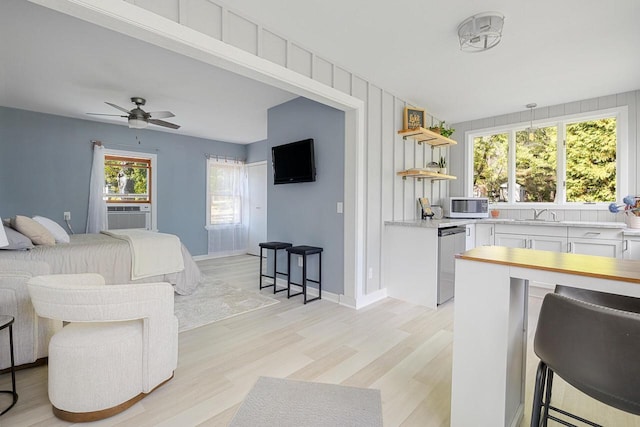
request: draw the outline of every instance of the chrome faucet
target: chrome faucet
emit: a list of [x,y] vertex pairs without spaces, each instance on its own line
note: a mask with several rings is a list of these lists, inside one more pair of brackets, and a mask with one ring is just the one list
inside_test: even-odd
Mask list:
[[534,213],[534,220],[538,220],[541,214],[548,210],[549,209],[542,209],[538,210],[534,208],[532,208],[532,209]]

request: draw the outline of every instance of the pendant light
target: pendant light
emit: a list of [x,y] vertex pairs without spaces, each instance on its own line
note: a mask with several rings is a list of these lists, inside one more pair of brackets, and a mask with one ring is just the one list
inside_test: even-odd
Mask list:
[[530,109],[530,126],[525,130],[528,134],[528,141],[533,142],[535,138],[535,133],[538,129],[533,127],[533,116],[534,114],[533,109],[537,107],[537,103],[530,103],[526,105],[526,108]]

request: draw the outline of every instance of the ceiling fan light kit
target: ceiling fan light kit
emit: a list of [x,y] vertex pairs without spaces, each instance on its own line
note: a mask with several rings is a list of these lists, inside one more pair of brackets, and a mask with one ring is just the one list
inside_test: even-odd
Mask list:
[[139,129],[143,129],[147,127],[148,123],[145,119],[141,118],[130,117],[129,116],[128,121],[129,128]]
[[94,113],[86,113],[90,115],[98,115],[122,117],[128,119],[129,128],[138,129],[145,129],[150,123],[156,125],[174,129],[180,129],[179,125],[161,120],[158,118],[165,118],[174,117],[174,114],[168,111],[146,112],[140,107],[146,105],[146,100],[141,97],[132,97],[131,100],[136,106],[133,110],[128,110],[125,108],[109,102],[104,102],[108,105],[127,114],[125,115]]
[[488,50],[494,47],[501,41],[504,18],[502,14],[495,12],[484,12],[470,17],[463,21],[458,27],[458,33],[460,44],[460,49],[465,52],[480,52]]

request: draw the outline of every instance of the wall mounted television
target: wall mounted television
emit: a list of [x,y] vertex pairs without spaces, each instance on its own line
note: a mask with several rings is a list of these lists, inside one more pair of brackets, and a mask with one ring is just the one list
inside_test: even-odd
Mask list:
[[305,182],[314,182],[316,178],[314,147],[314,139],[306,139],[299,141],[272,147],[272,162],[274,173],[274,185],[283,184]]

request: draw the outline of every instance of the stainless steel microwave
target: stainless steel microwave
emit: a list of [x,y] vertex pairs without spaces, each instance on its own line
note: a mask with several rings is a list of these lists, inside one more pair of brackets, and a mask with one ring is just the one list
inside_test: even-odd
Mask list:
[[487,218],[489,215],[488,209],[489,203],[488,198],[460,197],[450,197],[447,204],[445,206],[445,216],[452,218]]

